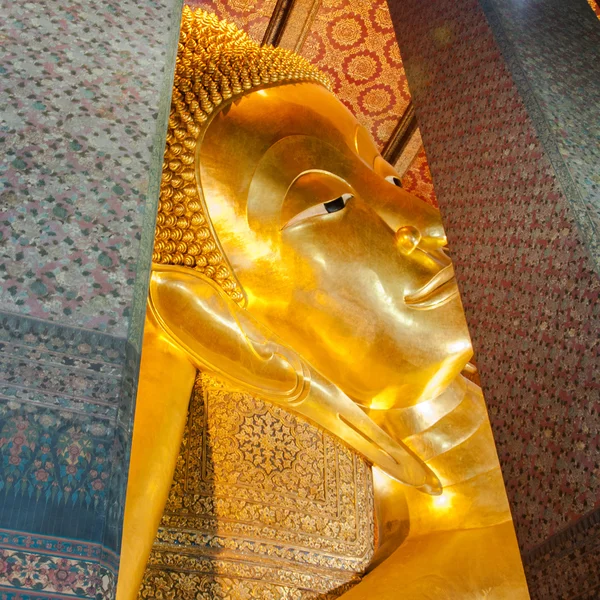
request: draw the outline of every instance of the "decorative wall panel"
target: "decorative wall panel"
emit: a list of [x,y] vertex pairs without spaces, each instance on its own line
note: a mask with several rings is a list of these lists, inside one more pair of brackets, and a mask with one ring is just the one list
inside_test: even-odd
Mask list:
[[77,598],[112,599],[117,570],[132,415],[155,217],[181,7],[177,0],[158,0],[142,7],[136,2],[108,0],[100,4],[49,1],[4,4],[0,25],[3,53],[0,63],[0,140],[4,147],[0,160],[0,477],[0,598]]
[[597,73],[600,60],[600,23],[584,0],[565,2],[561,0],[511,0],[499,2],[495,0],[482,0],[482,6],[535,128],[538,137],[552,166],[580,232],[580,236],[594,260],[596,272],[600,273],[600,145],[600,78]]
[[[118,559],[116,553],[121,505],[111,492],[124,487],[122,469],[113,470],[113,465],[123,462],[123,449],[116,425],[126,357],[124,341],[114,337],[0,312],[0,513],[2,526],[0,538],[0,584],[0,593],[26,589],[84,596],[94,587],[91,597],[111,598]],[[108,534],[107,522],[111,517],[114,521]],[[65,568],[69,574],[63,581],[61,573]],[[116,511],[109,510],[116,499]]]
[[598,600],[600,588],[600,569],[598,569],[598,557],[600,553],[600,509],[597,509],[551,538],[547,543],[540,546],[527,554],[527,572],[532,600],[562,599],[577,600]]
[[114,574],[119,564],[116,556],[103,550],[100,545],[86,542],[66,540],[62,538],[18,533],[11,531],[0,530],[0,597],[7,600],[47,600],[77,598],[111,599],[114,594]]
[[374,547],[374,513],[371,469],[363,460],[334,438],[283,409],[241,393],[227,391],[222,384],[205,375],[199,377],[191,402],[189,418],[169,498],[140,593],[140,598],[237,598],[326,599],[336,597],[356,581],[371,559]]
[[[148,165],[153,148],[158,106],[156,92],[163,80],[162,66],[168,49],[157,36],[154,18],[168,21],[170,2],[165,2],[141,13],[136,3],[105,3],[103,11],[82,8],[79,2],[27,4],[15,6],[2,21],[4,54],[2,64],[2,141],[4,145],[0,215],[4,242],[0,256],[1,310],[102,331],[122,337],[127,335],[142,228],[141,212],[148,190],[151,174],[140,165]],[[146,69],[133,72],[143,59]],[[138,26],[137,35],[130,34]]]

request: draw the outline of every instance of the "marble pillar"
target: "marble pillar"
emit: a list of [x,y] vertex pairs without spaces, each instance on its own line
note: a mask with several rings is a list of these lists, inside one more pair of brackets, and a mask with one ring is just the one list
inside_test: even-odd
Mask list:
[[596,548],[600,540],[600,408],[598,374],[599,290],[594,233],[598,192],[597,126],[600,122],[597,75],[598,31],[600,25],[584,0],[570,2],[526,0],[501,2],[494,0],[388,0],[457,274],[533,599],[595,597],[600,589],[600,565]]
[[598,272],[600,271],[600,71],[600,21],[585,0],[512,0],[506,1],[482,0],[481,4],[514,81],[565,196],[580,232],[580,238],[585,244]]
[[181,0],[124,1],[48,0],[44,2],[4,3],[0,29],[3,51],[0,61],[0,144],[0,478],[0,595],[4,598],[114,598],[130,437],[154,225],[181,10]]

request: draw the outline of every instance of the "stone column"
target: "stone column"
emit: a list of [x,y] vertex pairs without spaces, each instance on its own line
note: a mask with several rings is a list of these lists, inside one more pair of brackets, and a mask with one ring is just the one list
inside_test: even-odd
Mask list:
[[600,21],[586,0],[502,0],[481,0],[481,4],[512,77],[534,126],[538,137],[551,164],[580,231],[580,238],[586,245],[595,264],[596,272],[600,271],[600,69]]
[[0,29],[3,51],[0,61],[1,143],[0,178],[0,511],[0,596],[36,589],[44,598],[61,597],[114,598],[130,437],[154,226],[182,0],[156,0],[142,4],[129,0],[84,1],[48,0],[41,2],[4,2]]
[[597,173],[593,127],[599,124],[598,77],[591,77],[593,60],[597,74],[600,24],[584,1],[561,2],[481,0],[490,20],[477,0],[388,0],[457,273],[533,598],[568,598],[600,588],[600,564],[596,548],[600,538],[600,482],[598,350],[600,284],[596,273]]

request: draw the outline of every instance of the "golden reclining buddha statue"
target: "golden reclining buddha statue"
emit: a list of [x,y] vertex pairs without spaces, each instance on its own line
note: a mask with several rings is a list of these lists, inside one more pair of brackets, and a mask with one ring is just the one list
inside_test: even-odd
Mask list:
[[[529,597],[482,392],[461,374],[473,354],[439,211],[401,189],[398,174],[380,155],[365,129],[329,90],[327,78],[301,57],[285,50],[258,46],[245,33],[201,10],[184,10],[163,170],[132,447],[117,598],[319,598],[508,598],[515,600]],[[200,564],[217,571],[229,559],[239,579],[229,575],[207,588],[197,571]],[[160,577],[151,575],[157,548],[168,555]],[[190,481],[204,477],[201,494],[180,474],[185,463]],[[204,415],[191,426],[193,410]]]

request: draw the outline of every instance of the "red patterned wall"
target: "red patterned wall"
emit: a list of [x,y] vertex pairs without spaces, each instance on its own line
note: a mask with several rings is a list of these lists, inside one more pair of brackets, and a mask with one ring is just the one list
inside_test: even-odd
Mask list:
[[433,184],[433,181],[424,148],[422,147],[408,169],[402,176],[402,187],[406,190],[436,207],[438,206]]
[[300,53],[330,76],[336,94],[367,128],[378,146],[383,147],[409,102],[410,96],[386,0],[324,0],[302,49]]

